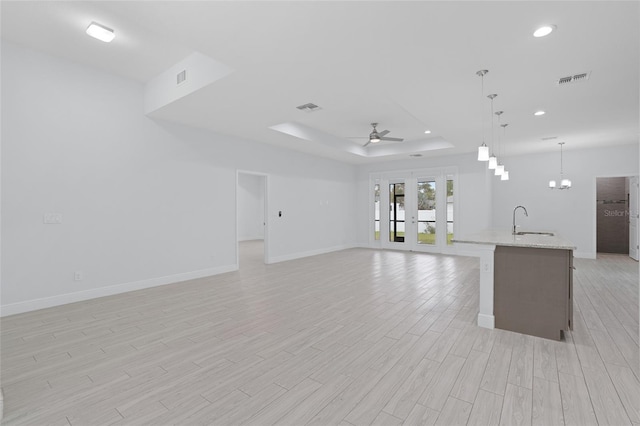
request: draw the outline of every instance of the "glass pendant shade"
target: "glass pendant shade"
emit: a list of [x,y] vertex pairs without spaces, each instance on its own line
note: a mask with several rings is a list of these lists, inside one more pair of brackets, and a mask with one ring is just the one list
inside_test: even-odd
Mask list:
[[504,181],[508,181],[509,179],[509,173],[508,171],[504,171],[501,177],[501,180]]
[[563,177],[563,148],[564,142],[559,142],[560,148],[560,185],[558,186],[556,180],[549,180],[549,189],[557,189],[562,190],[571,188],[572,184],[571,180]]
[[489,161],[488,167],[490,170],[494,170],[497,166],[497,157],[494,155],[493,155],[489,158],[488,162]]
[[489,161],[489,149],[487,145],[483,143],[482,145],[478,147],[478,161]]
[[[488,146],[484,143],[484,117],[482,114],[482,109],[481,107],[482,126],[481,130],[482,138],[482,144],[478,148],[478,155],[477,160],[484,162],[489,160],[489,150]],[[484,77],[488,72],[488,70],[480,70],[476,72],[477,76],[481,77],[481,99],[485,98],[484,97]]]
[[502,176],[502,175],[504,172],[504,165],[500,164],[498,164],[495,169],[495,176]]

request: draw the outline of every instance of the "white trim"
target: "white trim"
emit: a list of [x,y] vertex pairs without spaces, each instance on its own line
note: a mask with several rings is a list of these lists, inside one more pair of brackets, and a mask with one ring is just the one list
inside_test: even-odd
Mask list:
[[239,225],[238,214],[239,216],[238,199],[239,175],[244,174],[251,175],[263,178],[263,207],[264,211],[263,215],[264,219],[264,227],[263,231],[264,235],[258,238],[252,238],[254,239],[259,239],[264,241],[263,247],[264,253],[263,260],[265,264],[268,264],[269,254],[269,210],[268,205],[269,183],[269,174],[241,169],[236,169],[235,200],[235,224],[236,236],[235,253],[236,265],[240,265],[239,250],[239,242],[250,240],[251,238],[239,238]]
[[369,243],[364,243],[360,242],[352,245],[352,248],[357,248],[376,249],[381,249],[380,247],[376,245],[372,245]]
[[596,252],[594,251],[586,252],[584,251],[574,251],[573,254],[575,258],[593,259],[597,259]]
[[260,235],[255,235],[257,236],[246,236],[240,237],[239,236],[238,241],[251,241],[260,240],[264,240],[264,236]]
[[477,244],[457,243],[460,251],[475,251],[479,257],[480,270],[479,297],[479,310],[477,322],[477,326],[488,328],[495,328],[494,307],[494,252],[497,245],[489,244]]
[[464,248],[459,246],[455,248],[455,242],[454,244],[455,252],[454,254],[458,256],[476,257],[480,258],[480,253],[476,250],[469,249],[465,247]]
[[495,327],[495,318],[493,315],[479,314],[478,313],[478,318],[477,325],[480,327],[492,329],[496,328]]
[[[270,264],[303,258],[313,256],[349,249],[359,247],[361,246],[355,243],[350,245],[345,245],[337,246],[314,250],[303,252],[294,253],[286,255],[278,256],[270,258],[267,263]],[[361,247],[366,248],[366,245]]]
[[[368,201],[369,199],[369,221],[368,225],[369,233],[368,239],[371,247],[384,249],[456,255],[457,251],[451,246],[446,244],[447,214],[446,191],[437,191],[437,206],[444,206],[444,214],[437,214],[437,227],[445,229],[445,233],[439,232],[437,236],[436,245],[419,244],[405,240],[404,242],[391,242],[385,237],[389,235],[389,208],[382,208],[383,205],[389,206],[389,193],[386,189],[390,183],[405,183],[405,195],[416,191],[415,185],[420,178],[436,180],[438,186],[446,188],[447,176],[451,176],[454,183],[454,191],[453,212],[454,218],[453,231],[455,236],[460,228],[459,219],[459,172],[457,166],[445,166],[443,167],[409,169],[375,172],[369,173]],[[373,209],[370,208],[373,204],[373,187],[377,179],[381,186],[380,241],[373,241],[373,229],[374,225]],[[409,223],[409,219],[405,217],[405,235],[413,235],[416,228],[415,222]],[[405,199],[405,214],[413,208],[414,201]]]
[[218,267],[199,270],[149,279],[120,284],[111,285],[93,289],[25,301],[0,306],[0,316],[2,317],[71,303],[143,289],[164,285],[172,284],[184,281],[211,276],[238,270],[238,264]]

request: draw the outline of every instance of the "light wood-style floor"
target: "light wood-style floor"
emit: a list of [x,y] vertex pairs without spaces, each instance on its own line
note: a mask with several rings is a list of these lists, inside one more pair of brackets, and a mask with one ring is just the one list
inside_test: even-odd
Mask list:
[[477,326],[479,263],[475,258],[362,249],[355,249],[271,265],[262,265],[262,248],[259,242],[242,243],[241,271],[8,317],[1,320],[1,369],[5,400],[4,424],[51,425],[153,424],[356,425],[477,425],[619,425],[640,424],[640,382],[638,333],[638,263],[618,255],[601,256],[598,260],[576,260],[574,330],[563,343]]

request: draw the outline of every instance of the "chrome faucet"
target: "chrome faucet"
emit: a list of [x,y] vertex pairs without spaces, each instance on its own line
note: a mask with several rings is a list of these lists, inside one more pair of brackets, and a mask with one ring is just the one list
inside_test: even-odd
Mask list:
[[516,235],[516,229],[515,214],[517,209],[521,208],[523,209],[526,216],[528,217],[528,213],[525,207],[521,205],[517,206],[516,206],[513,211],[513,230],[512,234],[515,235]]

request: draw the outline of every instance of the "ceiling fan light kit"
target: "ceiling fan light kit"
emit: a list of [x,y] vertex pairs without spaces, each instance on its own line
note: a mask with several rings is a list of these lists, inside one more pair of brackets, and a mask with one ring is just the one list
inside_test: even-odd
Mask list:
[[370,123],[373,129],[369,136],[368,142],[363,146],[365,147],[373,143],[378,143],[381,141],[386,141],[401,142],[405,139],[401,138],[385,137],[391,131],[385,130],[378,133],[377,128],[378,123]]

